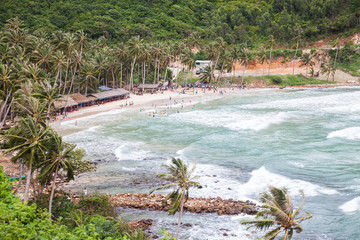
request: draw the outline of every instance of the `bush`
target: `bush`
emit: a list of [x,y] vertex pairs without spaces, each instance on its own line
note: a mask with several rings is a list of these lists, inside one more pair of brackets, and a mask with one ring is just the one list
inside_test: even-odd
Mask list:
[[281,84],[282,82],[282,80],[280,76],[268,76],[268,77],[271,81],[273,84]]
[[80,210],[86,215],[93,215],[97,214],[101,216],[108,217],[116,217],[116,213],[115,208],[111,203],[108,196],[103,195],[99,193],[95,193],[94,195],[90,196],[83,196],[80,200],[76,206],[76,208]]

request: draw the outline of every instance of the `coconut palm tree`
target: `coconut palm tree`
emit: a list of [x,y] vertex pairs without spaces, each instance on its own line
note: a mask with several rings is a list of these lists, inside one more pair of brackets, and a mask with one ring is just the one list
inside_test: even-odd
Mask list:
[[306,53],[304,54],[300,57],[300,61],[301,63],[300,67],[305,66],[306,66],[306,75],[305,75],[307,78],[308,69],[309,65],[311,67],[315,65],[314,61],[312,61],[313,57],[314,56],[310,53]]
[[311,218],[313,216],[308,211],[303,217],[298,217],[303,205],[305,198],[304,194],[301,190],[302,197],[302,201],[298,208],[295,211],[292,201],[291,197],[285,188],[280,189],[270,186],[269,188],[269,192],[265,192],[261,194],[259,198],[260,202],[264,204],[261,208],[256,217],[257,219],[262,217],[264,219],[247,221],[242,221],[241,224],[246,225],[250,225],[249,229],[253,227],[260,230],[266,230],[274,226],[275,228],[266,233],[261,239],[265,239],[272,240],[276,238],[281,232],[284,232],[284,237],[281,238],[284,240],[289,240],[293,237],[294,232],[299,233],[303,231],[303,229],[299,224],[303,221]]
[[236,64],[238,60],[239,56],[239,50],[238,46],[234,45],[231,47],[230,54],[230,58],[232,63],[233,71],[233,81],[235,78],[236,68]]
[[265,69],[265,65],[264,63],[268,62],[267,61],[266,48],[263,46],[262,46],[258,49],[257,54],[257,56],[259,63],[263,64],[263,81],[265,83],[264,73]]
[[245,85],[244,84],[244,80],[246,67],[250,62],[252,57],[251,54],[250,50],[245,46],[243,46],[240,51],[240,55],[239,58],[240,62],[243,66],[243,72],[241,86]]
[[183,210],[184,204],[187,200],[189,195],[189,188],[194,187],[199,188],[203,188],[199,183],[194,181],[199,176],[191,177],[196,167],[196,163],[190,171],[189,169],[189,165],[184,163],[181,159],[172,158],[172,164],[163,166],[167,169],[168,173],[159,174],[158,176],[170,182],[167,184],[154,189],[150,191],[150,194],[157,190],[173,188],[175,189],[169,194],[167,196],[163,203],[167,203],[167,200],[171,199],[171,204],[169,210],[169,214],[174,215],[179,209],[179,218],[178,222],[176,236],[176,240],[178,238]]
[[130,89],[131,91],[133,88],[133,74],[136,61],[136,60],[140,55],[142,47],[143,41],[139,36],[135,37],[132,37],[128,42],[128,47],[129,55],[132,57],[133,61],[131,65],[130,86],[131,84]]
[[335,74],[335,69],[332,68],[332,65],[330,61],[331,60],[327,61],[326,61],[322,63],[321,68],[321,73],[326,75],[327,76],[326,80],[328,81],[330,75],[331,73],[333,77]]
[[83,82],[82,86],[85,86],[84,95],[87,96],[88,94],[88,90],[89,86],[93,86],[92,89],[95,90],[98,88],[98,82],[95,83],[97,84],[94,84],[96,79],[96,71],[94,63],[88,62],[83,66],[81,73],[82,78]]
[[61,98],[61,96],[58,92],[58,86],[56,85],[52,86],[49,81],[45,81],[34,85],[34,90],[35,92],[31,95],[43,101],[47,104],[47,112],[49,118],[52,114],[52,110],[56,107],[54,105],[56,100],[60,98]]
[[17,152],[12,158],[12,162],[21,162],[27,166],[27,178],[24,196],[24,202],[27,203],[29,198],[29,194],[30,180],[32,177],[33,168],[34,164],[42,159],[46,158],[47,150],[47,143],[50,130],[49,126],[45,126],[38,124],[37,120],[31,117],[20,119],[20,123],[16,127],[12,128],[4,135],[7,140],[8,148],[4,153],[13,152]]
[[302,30],[300,26],[297,26],[295,29],[297,36],[295,37],[296,43],[297,41],[296,48],[296,49],[293,60],[293,71],[292,75],[294,76],[295,62],[296,58],[299,45],[300,40],[301,38]]
[[[336,63],[337,59],[340,46],[340,39],[338,38],[334,41],[333,46],[336,47],[336,53],[334,61],[333,69],[336,69]],[[334,75],[336,74],[333,74],[333,82],[334,80]]]
[[67,181],[73,180],[74,176],[73,168],[69,160],[71,156],[71,152],[75,149],[76,145],[67,143],[63,141],[62,137],[57,135],[55,132],[51,132],[51,136],[49,140],[47,148],[48,148],[48,157],[44,161],[40,163],[39,167],[41,168],[41,172],[40,177],[42,184],[46,182],[50,182],[52,179],[51,192],[49,202],[49,213],[51,219],[53,197],[56,186],[56,180],[58,176],[59,170],[66,170]]
[[268,42],[270,43],[270,52],[269,61],[268,74],[270,74],[270,69],[272,58],[272,52],[274,41],[274,37],[275,36],[271,35],[270,34]]

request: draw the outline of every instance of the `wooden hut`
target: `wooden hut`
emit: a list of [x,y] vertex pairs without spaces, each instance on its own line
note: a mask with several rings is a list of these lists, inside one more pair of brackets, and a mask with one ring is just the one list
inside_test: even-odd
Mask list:
[[158,91],[161,85],[161,83],[157,84],[140,84],[135,88],[135,92],[148,93],[156,93],[156,91]]
[[108,102],[116,101],[121,99],[125,99],[129,97],[129,91],[126,90],[121,88],[117,88],[119,89],[115,89],[103,92],[93,93],[89,95],[96,98],[95,102],[98,104],[102,104]]
[[71,112],[78,109],[78,103],[75,101],[69,96],[64,96],[60,98],[54,103],[56,109],[60,110],[60,112],[64,110],[64,109],[66,105],[66,111]]
[[70,94],[70,96],[76,103],[77,101],[78,107],[84,107],[93,105],[97,99],[98,98],[92,97],[94,96],[89,96],[87,97],[79,93],[73,93],[75,94]]

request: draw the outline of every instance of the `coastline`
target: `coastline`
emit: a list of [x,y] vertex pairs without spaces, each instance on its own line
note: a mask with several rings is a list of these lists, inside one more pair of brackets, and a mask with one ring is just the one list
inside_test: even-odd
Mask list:
[[[60,119],[50,123],[50,126],[57,130],[61,130],[61,123],[72,121],[86,117],[108,112],[115,110],[124,110],[146,108],[157,108],[154,106],[171,106],[190,101],[200,101],[206,98],[213,99],[251,91],[271,89],[277,89],[322,88],[347,87],[359,87],[360,84],[348,83],[338,83],[336,84],[317,84],[307,85],[285,86],[271,86],[256,88],[251,87],[245,89],[226,87],[223,88],[219,87],[217,91],[210,90],[206,90],[206,92],[199,88],[194,90],[198,93],[193,95],[187,94],[180,94],[175,92],[167,91],[160,93],[140,95],[131,94],[130,98],[99,105],[95,105],[88,107],[81,108],[77,111],[69,113],[65,119]],[[224,91],[223,96],[218,92]],[[129,105],[129,102],[133,102],[133,105]],[[176,101],[176,104],[173,102]]]

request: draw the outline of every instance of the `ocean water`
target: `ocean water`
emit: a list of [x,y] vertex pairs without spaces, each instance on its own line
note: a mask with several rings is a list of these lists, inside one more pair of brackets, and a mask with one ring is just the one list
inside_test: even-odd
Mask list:
[[[301,200],[299,190],[304,190],[306,199],[303,209],[312,213],[314,218],[301,224],[305,230],[300,234],[295,234],[293,239],[334,239],[355,240],[360,238],[360,88],[339,87],[326,89],[304,89],[244,91],[236,95],[232,94],[213,100],[207,99],[190,103],[186,99],[184,108],[177,113],[178,105],[170,109],[159,106],[157,110],[167,110],[167,115],[160,117],[149,117],[149,112],[155,111],[150,107],[141,112],[137,109],[129,110],[119,110],[79,119],[76,128],[71,120],[62,124],[61,131],[67,141],[74,143],[88,152],[88,159],[105,161],[96,172],[83,174],[72,186],[79,189],[86,186],[89,191],[99,191],[105,193],[136,192],[147,192],[154,187],[159,185],[156,174],[164,171],[162,164],[170,163],[171,157],[178,157],[192,164],[196,161],[197,165],[195,174],[201,176],[198,180],[205,188],[189,190],[192,197],[217,197],[257,201],[258,195],[270,185],[287,188],[293,197],[296,206]],[[181,239],[255,239],[263,234],[240,225],[241,220],[253,218],[245,215],[233,216],[220,216],[216,214],[202,214],[184,213],[183,223],[187,223],[180,231]],[[120,215],[129,220],[151,218],[156,221],[151,230],[155,235],[161,228],[174,233],[178,215],[170,216],[165,212],[128,209],[119,209]]]

